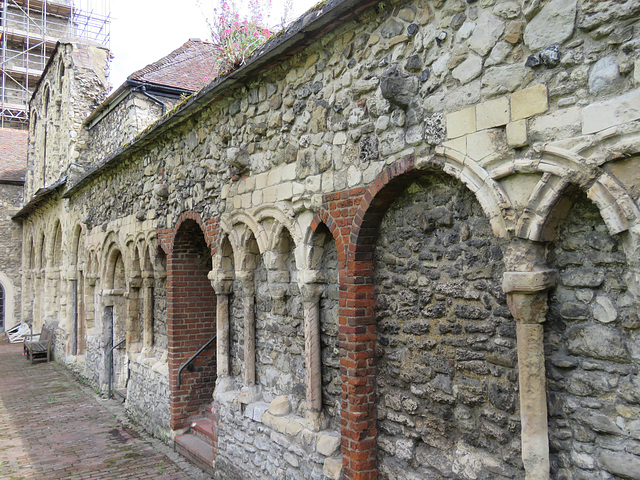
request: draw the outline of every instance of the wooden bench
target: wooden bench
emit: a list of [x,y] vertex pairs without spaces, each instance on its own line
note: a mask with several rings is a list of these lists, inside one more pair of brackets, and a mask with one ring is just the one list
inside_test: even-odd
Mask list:
[[[43,326],[42,333],[27,335],[24,342],[24,352],[28,360],[31,360],[31,363],[35,363],[36,359],[39,361],[45,359],[48,363],[51,359],[51,351],[53,347],[53,341],[56,325],[52,324]],[[37,340],[33,339],[38,336]]]

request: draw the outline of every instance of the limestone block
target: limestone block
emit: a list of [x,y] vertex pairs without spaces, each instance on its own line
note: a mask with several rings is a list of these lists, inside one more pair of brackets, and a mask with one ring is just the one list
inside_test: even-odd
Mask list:
[[467,137],[467,156],[477,161],[479,161],[496,151],[500,150],[504,148],[503,139],[499,131],[490,129],[476,132]]
[[255,188],[258,189],[262,189],[266,187],[268,178],[268,173],[264,173],[257,175],[255,178]]
[[260,402],[260,403],[251,404],[253,405],[253,414],[251,418],[255,421],[258,422],[262,422],[262,419],[264,415],[268,410],[269,408],[269,404]]
[[543,84],[540,84],[515,92],[511,96],[511,120],[514,121],[530,117],[547,111],[549,106],[548,103],[547,86]]
[[268,172],[267,183],[269,186],[278,185],[282,180],[282,167],[277,167]]
[[271,427],[275,430],[280,433],[285,434],[287,433],[287,427],[289,423],[290,420],[288,418],[280,416],[274,416],[274,417],[271,423]]
[[291,199],[293,195],[293,188],[291,182],[287,182],[281,184],[277,186],[277,200],[280,201]]
[[527,130],[527,125],[526,120],[522,119],[515,122],[511,122],[507,124],[506,129],[507,141],[509,146],[513,148],[525,147],[528,143]]
[[335,480],[339,480],[342,475],[342,471],[343,467],[342,458],[326,458],[324,462],[323,469],[323,474],[330,479]]
[[535,118],[529,125],[529,131],[530,137],[534,140],[550,140],[560,138],[564,136],[568,137],[579,134],[581,130],[581,109],[578,107],[570,107],[565,109],[556,111],[550,114]]
[[447,139],[456,138],[476,131],[476,116],[475,107],[469,107],[446,115],[447,133]]
[[280,396],[272,400],[269,406],[269,413],[275,416],[282,416],[287,415],[291,412],[291,407],[289,399],[287,396]]
[[480,130],[505,125],[509,122],[510,116],[510,106],[509,99],[506,95],[502,97],[478,104],[476,107],[476,128]]
[[278,195],[278,190],[277,186],[271,186],[273,187],[265,188],[263,191],[263,202],[266,203],[274,203],[277,201]]
[[282,172],[282,180],[284,181],[288,181],[295,180],[296,176],[296,165],[294,162],[283,167]]
[[480,75],[482,71],[483,62],[481,57],[471,53],[465,60],[452,70],[452,76],[463,84],[466,84]]
[[533,52],[555,44],[561,44],[573,34],[575,23],[577,7],[577,0],[552,0],[547,3],[527,25],[524,34],[524,39],[525,43]]
[[460,137],[447,141],[442,144],[444,147],[449,148],[458,152],[466,156],[467,150],[467,136],[462,136],[464,137]]
[[317,444],[316,448],[317,452],[325,456],[331,456],[338,452],[340,445],[340,437],[336,435],[320,434],[318,437]]
[[289,419],[285,427],[285,433],[291,436],[296,436],[303,430],[304,426],[301,422],[302,422],[302,419],[299,420],[295,419]]
[[636,120],[640,118],[640,89],[636,89],[623,95],[587,106],[582,111],[582,134],[588,134],[607,129],[612,126],[618,125]]
[[483,56],[487,55],[497,42],[500,37],[503,33],[505,28],[505,22],[488,12],[484,12],[478,20],[477,25],[472,35],[469,40],[469,45],[472,50]]
[[636,59],[634,65],[634,80],[635,84],[640,84],[640,58],[638,59]]

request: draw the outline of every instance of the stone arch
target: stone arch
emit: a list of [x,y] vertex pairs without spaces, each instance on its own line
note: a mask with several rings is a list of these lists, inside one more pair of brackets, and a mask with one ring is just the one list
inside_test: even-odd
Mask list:
[[542,177],[530,197],[525,214],[521,217],[515,230],[517,236],[534,241],[544,241],[553,240],[558,223],[563,217],[562,210],[566,213],[567,205],[562,205],[562,198],[572,184],[586,193],[588,198],[597,205],[610,232],[616,234],[627,230],[640,219],[640,210],[624,187],[615,177],[598,166],[596,160],[587,158],[566,149],[546,145],[539,148],[535,158],[520,159],[516,162],[502,162],[488,169],[494,179],[504,178],[509,175],[521,173],[541,173]]
[[179,232],[183,223],[191,221],[195,222],[199,227],[204,236],[206,243],[210,250],[213,256],[215,245],[211,236],[207,234],[207,228],[204,221],[202,219],[196,212],[186,212],[181,214],[171,232],[168,248],[170,252],[173,250],[175,243],[175,239]]
[[203,222],[194,214],[186,214],[181,217],[172,236],[171,247],[168,257],[167,281],[168,285],[168,352],[171,414],[170,425],[174,430],[186,427],[190,422],[190,416],[194,415],[207,403],[211,401],[214,388],[216,371],[215,350],[212,346],[205,348],[193,362],[189,370],[182,370],[179,379],[179,371],[188,359],[213,338],[216,331],[216,298],[208,276],[212,266],[212,246],[206,236]]
[[87,327],[86,320],[85,275],[85,266],[84,256],[85,254],[83,242],[84,237],[82,225],[77,223],[73,230],[71,238],[70,264],[70,268],[71,310],[70,320],[71,322],[71,338],[70,351],[71,355],[84,355],[86,348]]
[[[126,390],[129,376],[128,361],[125,349],[119,348],[111,349],[126,338],[126,306],[127,274],[128,270],[123,251],[117,242],[114,233],[107,236],[103,253],[103,272],[102,299],[103,307],[102,320],[102,334],[104,349],[104,373],[103,382],[109,387],[108,382],[111,381],[111,386],[126,396]],[[112,372],[112,378],[108,378],[108,372]]]
[[451,148],[439,146],[435,149],[435,157],[421,157],[415,163],[416,170],[441,171],[455,178],[463,183],[475,196],[492,226],[494,234],[497,238],[508,238],[508,232],[514,229],[516,216],[513,206],[508,196],[499,183],[492,178],[488,170],[469,157]]
[[[513,228],[514,211],[507,196],[499,185],[491,180],[486,172],[460,159],[455,160],[455,152],[439,149],[436,156],[416,162],[410,156],[398,161],[385,169],[369,187],[365,189],[352,220],[350,232],[341,228],[336,244],[341,238],[347,246],[345,253],[345,269],[340,278],[340,319],[342,378],[344,394],[342,408],[342,436],[350,438],[356,435],[362,440],[357,444],[343,444],[345,474],[353,476],[359,474],[376,475],[376,439],[379,431],[376,418],[376,352],[380,352],[375,299],[374,255],[379,236],[380,225],[388,210],[398,197],[405,194],[412,183],[431,178],[430,171],[447,183],[454,182],[459,190],[481,208],[478,218],[486,223],[488,237],[495,247],[497,255],[501,258],[502,253],[498,241],[508,236],[508,230]],[[501,295],[501,274],[493,272],[492,279],[495,289]],[[354,470],[350,458],[367,459]],[[344,222],[344,218],[336,217],[333,222]],[[476,184],[476,179],[482,178],[483,186]],[[508,395],[513,398],[514,385]],[[505,303],[503,310],[510,317]]]
[[15,325],[15,288],[12,281],[4,272],[0,272],[0,333]]

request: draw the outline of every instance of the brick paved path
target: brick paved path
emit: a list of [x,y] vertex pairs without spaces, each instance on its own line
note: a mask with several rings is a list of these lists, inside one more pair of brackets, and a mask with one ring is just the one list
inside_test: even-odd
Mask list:
[[80,385],[61,365],[42,363],[31,365],[22,355],[22,344],[8,344],[2,335],[0,339],[0,479],[13,480],[57,479],[74,480],[85,479],[97,480],[111,479],[180,480],[185,479],[202,480],[211,478],[187,463],[167,446],[136,428],[126,418],[123,407],[113,400],[100,399],[90,388]]

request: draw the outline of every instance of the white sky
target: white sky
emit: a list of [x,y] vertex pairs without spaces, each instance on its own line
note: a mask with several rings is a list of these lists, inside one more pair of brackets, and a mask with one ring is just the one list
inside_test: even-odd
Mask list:
[[[128,75],[161,58],[177,48],[190,38],[210,39],[210,34],[203,14],[195,0],[110,0],[111,12],[111,50],[113,57],[110,70],[110,82],[114,88],[122,84]],[[293,0],[293,18],[297,17],[316,4],[319,0]],[[273,9],[270,18],[280,19],[283,0],[272,0]],[[202,0],[203,6],[211,6],[211,0]],[[239,4],[244,4],[247,0],[240,0]]]

